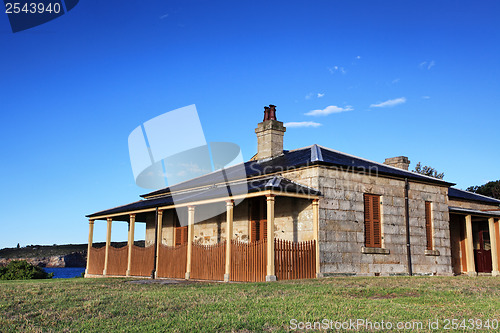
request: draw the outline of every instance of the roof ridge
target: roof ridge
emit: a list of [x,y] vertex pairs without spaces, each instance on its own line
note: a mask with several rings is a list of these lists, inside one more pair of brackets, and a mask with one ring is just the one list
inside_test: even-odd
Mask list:
[[290,150],[286,151],[289,152],[293,152],[303,150],[309,149],[315,145],[317,144],[312,144],[314,145],[311,145],[303,147]]
[[265,187],[278,187],[280,184],[283,177],[277,176],[275,176],[273,177],[267,181]]
[[330,148],[319,145],[318,145],[320,148],[328,150],[337,153],[356,158],[365,161],[396,170],[405,172],[427,178],[427,179],[435,181],[440,181],[444,183],[446,183],[455,184],[445,181],[446,180],[436,178],[422,174],[413,172],[414,171],[406,170],[392,166],[382,163],[357,156],[343,152]]
[[324,161],[322,155],[320,146],[316,144],[315,144],[311,146],[311,162]]

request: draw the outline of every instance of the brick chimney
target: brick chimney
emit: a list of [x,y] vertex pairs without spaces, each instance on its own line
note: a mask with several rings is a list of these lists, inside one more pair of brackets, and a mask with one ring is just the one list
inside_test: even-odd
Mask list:
[[276,120],[276,105],[269,105],[269,107],[264,107],[264,120],[259,124],[255,130],[258,142],[258,150],[255,159],[259,160],[276,157],[283,153],[283,137],[286,130],[282,122]]
[[386,158],[384,164],[402,169],[407,170],[409,169],[410,162],[407,156],[399,156],[398,157]]

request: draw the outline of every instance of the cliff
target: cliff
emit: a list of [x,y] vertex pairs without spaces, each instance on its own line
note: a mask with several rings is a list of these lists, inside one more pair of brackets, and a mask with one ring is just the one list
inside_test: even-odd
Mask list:
[[[25,260],[34,265],[41,267],[86,267],[87,251],[87,244],[75,244],[55,245],[30,245],[25,247],[15,248],[8,248],[0,249],[0,266],[4,266],[13,260]],[[127,242],[112,242],[110,246],[119,247],[125,246]],[[94,243],[93,247],[99,248],[105,246],[104,242]],[[134,245],[144,247],[144,241],[135,241]]]
[[0,258],[0,266],[6,266],[10,261],[15,260],[25,260],[29,263],[41,267],[86,267],[86,251],[84,252],[76,252],[66,255],[52,256],[48,257],[30,258]]

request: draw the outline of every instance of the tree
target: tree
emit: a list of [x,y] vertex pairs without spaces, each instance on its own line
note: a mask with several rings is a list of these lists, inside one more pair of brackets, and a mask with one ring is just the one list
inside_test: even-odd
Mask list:
[[491,181],[483,185],[479,186],[471,186],[466,189],[467,191],[499,199],[500,199],[500,180],[496,180],[498,181]]
[[429,166],[423,166],[422,168],[421,162],[418,162],[413,171],[413,172],[428,176],[439,179],[443,179],[444,177],[444,173],[439,173],[433,168]]

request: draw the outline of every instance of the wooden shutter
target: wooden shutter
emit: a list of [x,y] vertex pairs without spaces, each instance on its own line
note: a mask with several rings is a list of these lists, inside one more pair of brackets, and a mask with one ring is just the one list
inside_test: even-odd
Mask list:
[[250,229],[251,227],[250,234],[250,242],[255,242],[267,238],[267,220],[263,220],[257,221],[253,220],[251,221],[250,222]]
[[365,223],[364,221],[365,229],[365,247],[374,247],[381,248],[381,225],[380,202],[380,196],[375,195],[365,194],[364,197],[364,211]]
[[182,233],[180,227],[176,227],[175,230],[175,246],[181,245],[182,243]]
[[175,244],[176,246],[181,245],[187,242],[187,226],[183,227],[176,227],[175,230]]
[[432,250],[433,248],[432,235],[432,223],[431,206],[431,202],[426,201],[425,204],[425,214],[426,222],[425,226],[426,230],[427,250]]
[[259,224],[259,240],[266,239],[267,237],[267,220],[261,220]]
[[267,231],[266,208],[266,202],[264,197],[258,197],[252,198],[249,202],[250,232],[250,242],[255,242],[267,238]]
[[178,217],[176,213],[174,213],[174,217],[175,235],[175,246],[181,245],[187,242],[187,226],[183,227],[180,226],[179,218]]
[[254,242],[258,240],[259,232],[259,228],[258,221],[252,220],[250,222],[250,242]]

